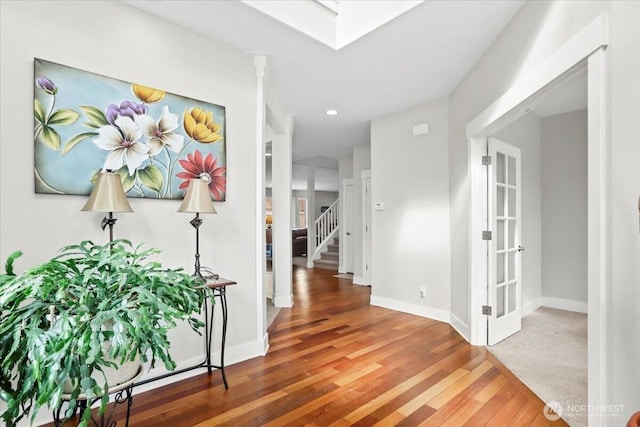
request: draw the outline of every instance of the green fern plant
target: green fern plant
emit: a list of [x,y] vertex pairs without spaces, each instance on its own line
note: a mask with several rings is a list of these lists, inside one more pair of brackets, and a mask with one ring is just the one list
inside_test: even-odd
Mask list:
[[[63,383],[71,384],[70,401],[64,416],[74,415],[81,394],[90,399],[100,399],[100,413],[104,413],[108,400],[109,385],[106,379],[97,381],[91,375],[106,366],[114,367],[137,358],[153,367],[159,358],[169,371],[177,367],[169,352],[170,344],[166,333],[181,320],[186,320],[195,331],[204,325],[195,315],[200,312],[206,292],[197,280],[182,269],[168,269],[148,258],[160,252],[156,249],[144,249],[141,244],[134,248],[128,240],[117,240],[102,246],[86,241],[62,248],[59,255],[18,275],[14,274],[13,263],[22,254],[18,251],[10,255],[5,266],[6,274],[0,275],[0,397],[8,405],[1,418],[10,427],[31,413],[31,425],[39,409],[47,404],[52,410],[62,407]],[[80,426],[87,426],[91,415],[91,407],[82,412]]]

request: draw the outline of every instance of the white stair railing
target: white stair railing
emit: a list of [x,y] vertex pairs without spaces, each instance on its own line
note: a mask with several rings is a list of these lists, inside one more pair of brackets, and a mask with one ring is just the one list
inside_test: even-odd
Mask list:
[[315,222],[316,249],[325,246],[327,242],[334,235],[338,227],[339,200],[337,200],[326,210],[325,210]]

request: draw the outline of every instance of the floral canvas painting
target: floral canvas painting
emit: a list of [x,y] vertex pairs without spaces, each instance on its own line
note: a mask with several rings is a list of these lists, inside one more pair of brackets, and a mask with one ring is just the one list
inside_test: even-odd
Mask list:
[[191,178],[200,178],[208,181],[213,201],[224,201],[226,196],[226,144],[225,107],[176,95],[143,85],[126,82],[35,58],[34,65],[34,166],[36,193],[89,195],[99,170],[111,170],[120,174],[127,197],[140,197],[170,199],[182,198]]

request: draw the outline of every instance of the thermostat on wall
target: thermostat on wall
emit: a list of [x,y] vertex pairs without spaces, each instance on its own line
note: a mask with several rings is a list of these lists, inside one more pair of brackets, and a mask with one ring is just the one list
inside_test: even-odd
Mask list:
[[412,135],[415,136],[423,135],[424,134],[428,134],[430,130],[430,127],[428,123],[423,123],[413,127],[412,131]]
[[382,211],[384,210],[384,206],[382,202],[375,202],[374,206],[374,210],[377,211]]

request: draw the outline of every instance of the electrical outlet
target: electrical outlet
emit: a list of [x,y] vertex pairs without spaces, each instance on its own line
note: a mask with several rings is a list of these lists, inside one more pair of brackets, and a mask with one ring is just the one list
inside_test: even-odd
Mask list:
[[420,289],[420,297],[424,299],[425,297],[426,299],[426,288],[425,286],[421,286]]

